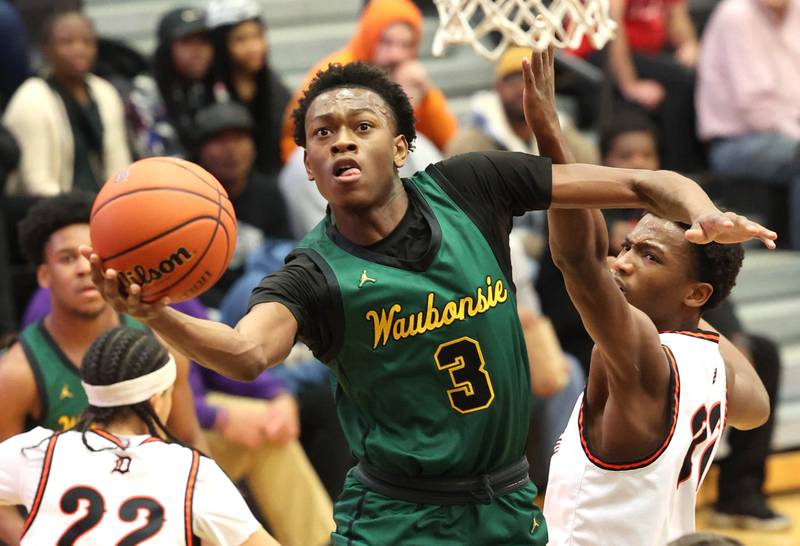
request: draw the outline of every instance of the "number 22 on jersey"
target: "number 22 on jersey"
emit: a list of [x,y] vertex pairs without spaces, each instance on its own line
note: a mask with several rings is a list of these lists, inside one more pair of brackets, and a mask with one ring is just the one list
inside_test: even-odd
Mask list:
[[[65,492],[61,499],[60,506],[64,514],[74,514],[80,510],[81,500],[86,502],[86,513],[66,530],[58,541],[56,546],[73,546],[85,534],[91,531],[106,515],[105,501],[101,494],[91,487],[83,486],[76,486]],[[137,520],[140,510],[144,511],[146,515],[146,524],[133,530],[118,541],[116,546],[135,546],[149,539],[160,531],[164,523],[164,508],[154,499],[147,497],[132,497],[124,502],[120,507],[117,517],[124,522],[133,522]]]
[[490,377],[485,368],[485,363],[480,344],[474,339],[467,337],[462,337],[457,339],[441,344],[435,352],[434,359],[439,370],[449,372],[450,378],[453,385],[447,392],[452,408],[462,414],[478,411],[489,407],[494,399],[494,391]]
[[690,478],[694,467],[693,458],[698,447],[705,445],[698,467],[698,487],[711,462],[711,456],[713,449],[721,434],[723,425],[721,411],[721,404],[718,402],[713,405],[709,411],[706,405],[701,405],[694,413],[691,420],[691,430],[693,439],[685,456],[677,484],[679,486]]

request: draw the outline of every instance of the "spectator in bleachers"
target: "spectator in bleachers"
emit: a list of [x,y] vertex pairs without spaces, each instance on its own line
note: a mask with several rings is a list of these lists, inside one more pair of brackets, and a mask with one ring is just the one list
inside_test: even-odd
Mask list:
[[[525,120],[523,109],[523,96],[524,84],[521,67],[522,58],[530,55],[529,48],[513,47],[505,51],[494,66],[495,84],[494,89],[481,91],[472,96],[470,103],[470,111],[456,136],[448,143],[447,156],[474,151],[497,150],[538,153],[535,137]],[[589,140],[579,133],[567,116],[560,113],[563,133],[578,163],[598,163],[599,155],[596,148]]]
[[15,6],[7,1],[1,1],[0,6],[0,36],[4,37],[0,45],[0,59],[4,60],[0,68],[0,110],[4,109],[14,92],[30,75],[30,64],[28,39],[25,27],[19,12]]
[[[281,153],[283,160],[287,161],[296,147],[292,136],[294,124],[291,116],[304,90],[319,70],[325,69],[331,63],[344,64],[357,61],[363,61],[383,68],[392,74],[405,63],[417,62],[423,27],[420,9],[409,0],[370,0],[359,20],[357,28],[348,46],[322,59],[308,72],[301,86],[294,95],[283,115],[283,127],[281,141]],[[443,151],[457,130],[457,121],[449,109],[443,93],[432,84],[422,66],[418,64],[416,68],[418,89],[420,96],[414,110],[417,133],[425,136]]]
[[109,176],[127,166],[130,161],[122,102],[117,92],[108,82],[89,73],[97,52],[95,31],[91,21],[77,11],[55,15],[46,28],[43,52],[48,66],[48,76],[29,78],[14,94],[4,115],[4,122],[18,141],[21,151],[21,162],[17,173],[8,183],[6,191],[13,194],[52,195],[74,189],[97,191]]
[[714,11],[704,32],[699,67],[699,80],[697,96],[698,126],[700,137],[710,142],[710,162],[713,172],[723,176],[751,178],[756,182],[789,185],[790,231],[788,235],[794,248],[800,248],[800,67],[800,4],[790,0],[724,0]]
[[202,296],[204,302],[216,308],[222,296],[236,279],[241,275],[247,254],[259,247],[265,238],[290,238],[289,218],[285,201],[277,183],[277,177],[260,171],[256,162],[256,144],[252,135],[253,121],[247,109],[237,102],[219,102],[211,105],[197,112],[194,131],[193,159],[215,176],[225,188],[232,203],[237,217],[237,241],[235,253],[228,270],[212,289]]
[[[331,372],[326,366],[314,358],[310,350],[301,343],[297,343],[285,362],[269,369],[270,375],[284,381],[289,392],[297,398],[300,408],[300,442],[331,498],[336,499],[342,491],[346,473],[356,462],[348,446],[339,422],[331,386]],[[232,327],[246,314],[252,289],[266,276],[280,270],[286,257],[294,248],[296,243],[288,240],[267,239],[262,246],[247,257],[245,274],[233,284],[220,305],[220,321]]]
[[[656,170],[660,169],[660,162],[658,150],[658,135],[657,128],[647,116],[636,110],[622,110],[601,130],[600,145],[603,165],[611,167]],[[609,246],[611,255],[616,255],[624,239],[638,221],[642,211],[631,209],[609,209],[603,211],[609,233]]]
[[[267,370],[252,382],[241,382],[227,378],[194,364],[190,376],[198,417],[211,449],[211,454],[233,481],[245,484],[259,512],[281,544],[288,546],[327,546],[334,525],[332,502],[298,440],[301,425],[298,401],[287,388],[286,383]],[[208,311],[195,299],[190,307],[184,305],[181,311],[206,320]]]
[[153,59],[152,74],[140,74],[133,81],[133,88],[128,97],[130,122],[135,153],[138,157],[159,156],[184,156],[191,142],[194,118],[198,110],[212,102],[210,72],[213,59],[213,48],[205,21],[206,15],[204,10],[192,7],[171,9],[160,20],[157,33],[158,42]]
[[279,75],[268,65],[268,46],[265,36],[266,27],[259,4],[254,0],[211,0],[208,6],[207,23],[211,30],[214,46],[214,92],[218,101],[223,102],[229,98],[236,100],[247,107],[254,123],[252,132],[256,147],[256,164],[261,172],[268,175],[277,174],[282,164],[280,152],[280,136],[282,117],[290,96]]
[[541,311],[538,297],[533,285],[534,269],[525,251],[522,232],[516,228],[510,233],[509,241],[513,280],[517,288],[516,298],[518,315],[525,339],[530,370],[532,401],[526,455],[530,465],[529,476],[541,492],[546,489],[550,461],[555,444],[566,426],[573,406],[585,384],[585,377],[580,364],[575,357],[563,352],[551,322]]
[[735,306],[729,298],[721,306],[705,313],[703,318],[734,343],[739,350],[752,362],[770,398],[770,414],[766,423],[760,427],[749,430],[731,429],[728,438],[730,450],[724,459],[720,461],[717,500],[709,516],[709,524],[719,528],[741,528],[765,531],[787,530],[792,524],[787,516],[775,512],[768,506],[763,489],[767,459],[770,452],[774,429],[780,382],[781,362],[779,348],[774,341],[766,337],[749,333],[743,327],[737,315]]
[[697,172],[704,167],[704,152],[696,136],[694,103],[695,71],[698,55],[698,44],[695,28],[688,13],[688,0],[610,0],[611,17],[620,23],[616,36],[604,50],[596,52],[586,39],[576,52],[599,66],[606,65],[614,86],[626,103],[637,106],[650,113],[658,124],[662,160],[665,168],[686,172]]

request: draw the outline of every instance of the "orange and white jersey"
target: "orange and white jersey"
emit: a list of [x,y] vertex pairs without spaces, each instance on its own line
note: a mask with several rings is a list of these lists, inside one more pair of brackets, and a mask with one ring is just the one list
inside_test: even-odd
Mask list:
[[671,366],[670,389],[670,405],[671,423],[662,445],[648,456],[636,461],[620,462],[605,461],[593,452],[584,429],[583,395],[579,397],[566,428],[555,448],[551,463],[544,508],[551,546],[660,546],[695,530],[695,511],[696,493],[714,457],[726,419],[726,378],[725,365],[719,351],[719,337],[715,332],[661,332],[660,338]]
[[26,433],[15,436],[0,444],[0,504],[22,504],[29,510],[21,541],[22,546],[48,544],[94,546],[150,544],[155,545],[192,545],[193,535],[220,545],[240,545],[260,528],[238,491],[213,460],[200,455],[197,451],[147,436],[117,437],[101,430],[86,432],[85,439],[96,451],[91,451],[84,445],[81,433],[73,431],[58,433],[40,427]]

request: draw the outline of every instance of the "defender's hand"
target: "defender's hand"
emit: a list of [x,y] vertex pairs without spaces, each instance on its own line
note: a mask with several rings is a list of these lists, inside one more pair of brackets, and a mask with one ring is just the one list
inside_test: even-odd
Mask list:
[[141,300],[141,286],[137,284],[132,284],[125,287],[115,270],[111,269],[104,269],[100,258],[89,246],[80,246],[79,251],[91,264],[91,279],[105,300],[118,312],[125,313],[142,322],[146,322],[157,317],[169,302],[167,297],[155,303],[146,303]]
[[540,52],[531,49],[530,59],[522,59],[522,72],[524,81],[523,104],[524,113],[527,124],[534,132],[550,126],[558,127],[558,118],[555,101],[554,50],[552,45],[545,50]]
[[705,244],[712,242],[727,243],[738,243],[753,239],[758,239],[769,249],[775,249],[776,233],[745,217],[731,212],[718,212],[701,215],[685,233],[686,239],[692,243]]

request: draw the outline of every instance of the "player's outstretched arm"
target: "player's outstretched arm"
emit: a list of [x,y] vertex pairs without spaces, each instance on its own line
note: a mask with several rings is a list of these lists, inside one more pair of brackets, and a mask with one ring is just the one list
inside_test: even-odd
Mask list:
[[574,165],[553,165],[552,208],[642,208],[663,218],[692,225],[685,235],[689,241],[700,244],[716,241],[722,243],[743,242],[752,239],[760,239],[768,249],[775,249],[776,233],[742,216],[720,212],[700,187],[694,181],[670,171],[648,171],[576,164]]
[[[643,384],[657,394],[659,387],[668,380],[668,368],[665,355],[661,350],[656,329],[651,320],[629,304],[613,279],[606,264],[608,242],[606,224],[598,210],[561,209],[548,210],[549,241],[554,262],[562,272],[568,292],[577,309],[586,328],[602,354],[601,360],[609,378],[610,387],[621,394],[638,394]],[[553,52],[551,48],[540,53],[532,50],[530,61],[523,61],[523,75],[525,82],[524,107],[527,121],[535,133],[541,152],[552,158],[554,164],[571,163],[573,157],[562,137],[555,106]],[[647,359],[652,359],[664,365],[647,366]]]
[[267,368],[283,361],[293,346],[297,330],[297,321],[286,307],[277,303],[266,303],[255,306],[233,329],[224,324],[192,317],[166,306],[169,302],[166,298],[154,304],[149,304],[141,301],[141,287],[135,284],[130,286],[127,295],[122,294],[117,272],[110,269],[104,270],[99,256],[88,247],[81,247],[82,254],[90,260],[92,281],[104,297],[116,311],[128,314],[147,325],[180,353],[201,365],[233,379],[252,380]]
[[[724,336],[720,334],[720,352],[726,365],[727,417],[727,423],[740,430],[747,430],[759,427],[767,421],[770,413],[770,400],[763,383],[749,360],[733,343]],[[700,327],[707,330],[715,329],[701,318]]]

